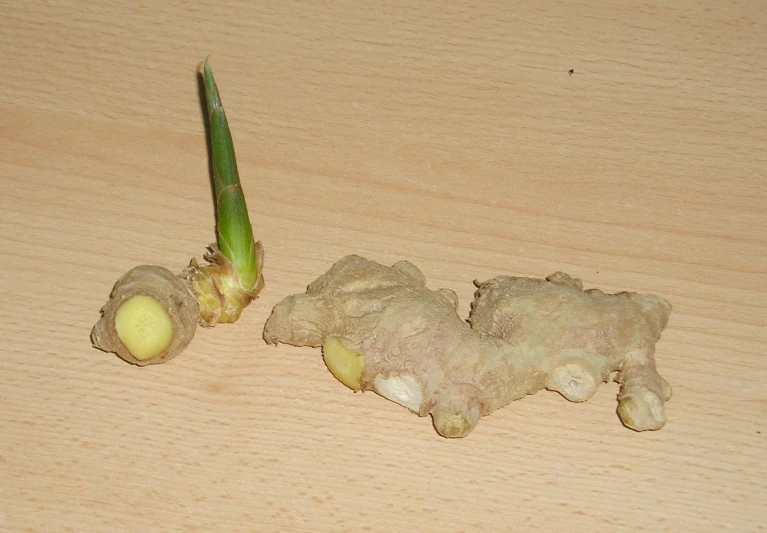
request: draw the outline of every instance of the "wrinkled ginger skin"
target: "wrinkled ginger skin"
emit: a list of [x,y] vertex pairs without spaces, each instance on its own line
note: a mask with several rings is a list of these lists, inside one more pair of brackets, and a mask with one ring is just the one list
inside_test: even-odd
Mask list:
[[[94,346],[104,351],[114,353],[127,362],[140,366],[167,362],[182,352],[188,345],[194,336],[199,318],[199,306],[196,298],[185,281],[164,267],[149,265],[142,265],[129,271],[118,280],[111,292],[109,300],[101,310],[101,317],[92,330],[91,339]],[[162,305],[171,321],[173,331],[170,342],[165,350],[153,357],[144,359],[134,356],[121,340],[117,330],[115,318],[122,304],[129,301],[136,295],[145,295],[153,298]]]
[[615,380],[621,384],[618,413],[625,426],[638,431],[660,429],[665,423],[664,402],[672,396],[669,384],[658,374],[653,356],[656,343],[667,323],[671,309],[670,304],[658,296],[625,292],[608,295],[597,289],[583,291],[581,281],[559,272],[544,279],[501,276],[478,285],[469,320],[473,328],[483,334],[511,342],[520,353],[526,354],[530,373],[538,369],[536,387],[558,391],[570,401],[585,401],[595,393],[598,386],[616,372]]
[[619,411],[624,424],[638,430],[659,428],[664,420],[662,401],[670,396],[670,387],[655,371],[652,352],[671,308],[660,297],[624,294],[609,297],[598,291],[581,291],[580,282],[560,273],[550,277],[551,281],[522,278],[499,278],[480,285],[472,313],[472,327],[457,314],[457,295],[448,289],[429,290],[419,269],[405,260],[388,267],[353,255],[341,259],[308,287],[306,293],[286,297],[276,305],[263,330],[266,343],[319,347],[330,337],[336,353],[344,359],[358,353],[365,366],[350,380],[347,373],[336,376],[353,389],[372,390],[422,416],[431,415],[436,431],[446,437],[466,437],[481,417],[517,399],[549,387],[576,401],[583,401],[616,369],[623,386]]

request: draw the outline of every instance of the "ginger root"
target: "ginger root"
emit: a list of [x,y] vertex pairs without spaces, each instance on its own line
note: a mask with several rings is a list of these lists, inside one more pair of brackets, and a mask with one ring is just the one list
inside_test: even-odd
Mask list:
[[405,260],[387,267],[354,255],[342,258],[308,287],[306,293],[286,297],[276,305],[264,328],[264,340],[270,344],[285,343],[297,346],[323,347],[326,364],[337,379],[354,390],[370,390],[422,416],[431,415],[436,431],[446,437],[465,437],[476,425],[479,418],[517,399],[546,387],[558,390],[570,400],[585,401],[611,372],[617,370],[623,385],[620,414],[625,424],[635,429],[656,429],[663,425],[663,401],[671,394],[668,385],[655,371],[651,353],[669,314],[669,305],[657,297],[637,295],[608,296],[594,291],[582,292],[577,281],[558,273],[553,281],[500,278],[480,285],[472,312],[472,327],[457,314],[457,295],[449,289],[429,290],[419,269]]

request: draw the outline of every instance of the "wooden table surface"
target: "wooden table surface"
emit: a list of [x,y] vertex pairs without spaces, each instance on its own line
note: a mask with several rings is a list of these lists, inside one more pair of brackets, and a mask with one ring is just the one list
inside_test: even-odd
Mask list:
[[[341,2],[231,2],[4,2],[0,33],[4,61],[0,93],[0,240],[0,532],[264,531],[328,532],[765,531],[767,520],[767,375],[765,316],[767,308],[767,9],[764,2],[679,2],[674,6],[619,2]],[[455,289],[466,316],[475,280],[506,274],[542,277],[560,269],[603,289],[656,292],[675,306],[657,349],[658,368],[674,388],[665,429],[638,434],[623,427],[615,414],[617,384],[604,384],[591,401],[577,405],[545,390],[489,415],[466,439],[447,440],[434,433],[431,423],[372,393],[353,394],[327,372],[318,349],[265,346],[261,329],[274,303],[303,289],[337,259],[353,252],[387,264],[406,258],[422,268],[430,286]],[[237,324],[199,331],[188,351],[166,365],[138,368],[90,347],[89,332],[116,278],[137,264],[161,264],[178,272],[215,237],[198,67],[209,53],[232,129],[244,188],[256,233],[266,247],[266,288]]]

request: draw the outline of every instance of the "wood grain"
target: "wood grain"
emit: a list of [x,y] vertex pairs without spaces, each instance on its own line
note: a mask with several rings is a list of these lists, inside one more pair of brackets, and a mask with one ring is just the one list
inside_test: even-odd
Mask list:
[[[5,2],[0,28],[4,64],[0,95],[0,243],[0,531],[163,531],[427,532],[450,531],[764,532],[767,522],[767,377],[765,314],[767,310],[767,97],[767,13],[762,2],[533,2],[230,2]],[[616,385],[607,383],[590,402],[575,405],[544,391],[485,418],[469,438],[452,442],[438,437],[429,423],[372,394],[351,394],[330,376],[316,350],[264,346],[260,332],[272,305],[304,286],[349,252],[388,263],[405,258],[421,266],[431,286],[455,289],[467,314],[475,280],[505,274],[543,276],[563,269],[591,286],[661,293],[675,306],[658,348],[659,368],[675,389],[660,432],[634,433],[621,426],[615,413]],[[215,237],[197,67],[209,53],[229,116],[252,220],[266,251],[266,289],[237,324],[200,332],[186,353],[165,366],[138,369],[91,348],[88,334],[116,278],[137,263],[161,264],[179,271]]]

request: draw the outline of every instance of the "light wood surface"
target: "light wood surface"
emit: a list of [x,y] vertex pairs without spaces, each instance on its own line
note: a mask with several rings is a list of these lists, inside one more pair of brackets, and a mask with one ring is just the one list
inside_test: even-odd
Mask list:
[[[765,333],[767,250],[767,8],[764,2],[677,2],[674,7],[630,2],[230,2],[3,2],[0,32],[4,66],[0,91],[0,240],[0,532],[264,531],[327,532],[764,531],[767,523],[767,339]],[[317,350],[266,346],[261,337],[263,323],[277,300],[296,292],[349,252],[387,263],[406,258],[422,268],[431,286],[455,289],[467,315],[475,280],[503,274],[545,276],[559,269],[582,278],[586,286],[660,293],[675,307],[657,350],[659,370],[675,388],[665,429],[641,434],[623,428],[615,414],[617,385],[606,383],[588,403],[572,404],[553,392],[540,392],[492,414],[465,440],[443,440],[429,422],[371,393],[353,395],[328,373]],[[169,364],[139,369],[90,347],[89,333],[116,278],[136,264],[160,264],[179,271],[215,237],[197,68],[209,53],[233,133],[252,222],[266,249],[266,289],[237,324],[199,332],[189,350]]]

